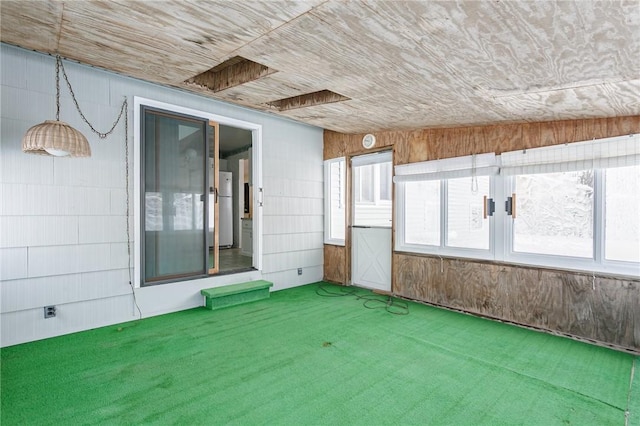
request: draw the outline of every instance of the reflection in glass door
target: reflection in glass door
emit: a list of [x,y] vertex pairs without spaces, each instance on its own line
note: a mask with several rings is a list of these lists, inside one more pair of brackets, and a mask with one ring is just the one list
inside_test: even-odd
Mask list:
[[142,107],[142,179],[143,187],[141,205],[144,231],[142,235],[142,279],[145,284],[152,284],[184,278],[206,275],[208,271],[207,223],[209,207],[204,195],[209,193],[208,176],[208,141],[211,131],[206,120],[168,112],[147,107]]

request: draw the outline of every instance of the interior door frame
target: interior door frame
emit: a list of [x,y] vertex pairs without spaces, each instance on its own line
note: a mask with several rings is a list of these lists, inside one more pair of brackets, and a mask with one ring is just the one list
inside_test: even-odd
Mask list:
[[[392,173],[393,180],[394,150],[392,146],[384,146],[382,147],[363,151],[346,156],[345,161],[346,165],[345,194],[345,201],[349,207],[345,210],[345,224],[346,228],[345,237],[345,285],[353,285],[352,269],[352,258],[353,242],[352,235],[353,219],[355,204],[355,196],[353,192],[353,172],[352,161],[354,157],[358,157],[366,155],[383,153],[388,151],[391,155]],[[395,186],[392,182],[391,197],[392,208],[391,211],[391,264],[391,286],[392,292],[395,287],[394,278],[394,263],[393,259],[395,239]]]

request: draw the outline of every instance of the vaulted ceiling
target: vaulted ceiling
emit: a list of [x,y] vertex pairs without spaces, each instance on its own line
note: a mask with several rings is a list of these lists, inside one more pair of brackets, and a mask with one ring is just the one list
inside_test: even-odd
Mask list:
[[200,93],[213,98],[269,112],[320,127],[346,133],[519,122],[636,115],[640,112],[640,1],[359,1],[329,0],[279,1],[127,1],[55,1],[1,0],[1,41],[48,53],[145,80]]

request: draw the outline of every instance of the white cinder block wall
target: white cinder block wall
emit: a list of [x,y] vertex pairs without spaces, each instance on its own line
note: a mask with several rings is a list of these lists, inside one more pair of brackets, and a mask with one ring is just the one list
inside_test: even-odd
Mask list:
[[[124,127],[120,123],[112,136],[100,141],[80,118],[62,81],[61,120],[69,123],[88,137],[92,150],[92,158],[55,158],[21,153],[21,138],[29,127],[55,117],[55,61],[52,57],[1,44],[0,234],[0,345],[5,346],[136,319],[138,315],[129,286],[126,222]],[[145,317],[202,305],[199,289],[260,278],[272,281],[276,290],[322,280],[323,248],[323,205],[322,130],[259,112],[215,101],[203,97],[65,61],[65,67],[83,111],[91,123],[101,132],[110,128],[125,97],[129,103],[129,153],[133,163],[133,97],[137,96],[262,125],[262,175],[264,195],[262,243],[263,247],[262,271],[257,271],[136,289],[138,303]],[[57,317],[44,320],[43,307],[47,305],[57,305]],[[134,234],[133,207],[130,218],[132,239]],[[131,178],[131,202],[133,206],[133,182]],[[303,268],[303,275],[297,276],[297,268]]]

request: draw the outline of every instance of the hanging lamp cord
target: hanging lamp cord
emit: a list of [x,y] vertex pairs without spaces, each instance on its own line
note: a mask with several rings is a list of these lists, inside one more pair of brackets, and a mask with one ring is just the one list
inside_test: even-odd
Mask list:
[[133,283],[131,257],[132,259],[131,246],[130,213],[130,178],[129,155],[128,130],[129,129],[128,122],[128,103],[125,96],[120,114],[120,117],[124,110],[125,142],[125,182],[126,204],[126,232],[127,240],[128,268],[129,285],[131,289],[134,303],[139,315],[139,319],[142,319],[142,313],[137,301],[135,290]]
[[110,129],[106,132],[100,132],[95,129],[82,112],[65,70],[61,57],[56,54],[56,120],[59,121],[60,101],[60,71],[61,71],[76,108],[83,121],[87,124],[91,131],[103,139],[112,134],[123,116],[124,116],[125,147],[125,182],[126,204],[126,227],[127,247],[128,263],[127,267],[129,280],[129,285],[131,289],[134,303],[139,315],[140,320],[142,317],[142,312],[137,302],[135,289],[133,284],[131,254],[131,237],[130,222],[129,218],[130,214],[130,179],[128,129],[128,102],[126,96],[123,102],[117,117]]

